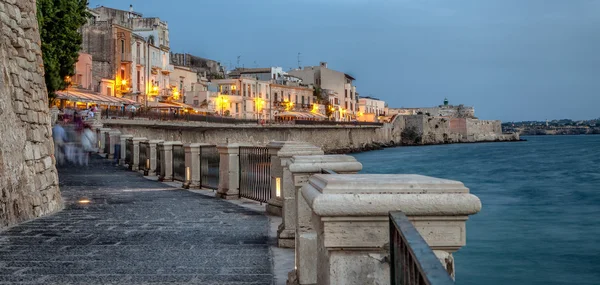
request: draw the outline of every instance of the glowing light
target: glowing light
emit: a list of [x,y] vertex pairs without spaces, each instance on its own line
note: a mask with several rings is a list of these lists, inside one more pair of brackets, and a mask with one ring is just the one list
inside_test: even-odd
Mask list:
[[127,80],[123,79],[121,82],[122,85],[126,85],[127,84]]
[[274,178],[276,179],[276,197],[281,197],[281,178],[279,177]]
[[319,107],[316,103],[314,104],[313,105],[311,112],[314,113],[318,113],[319,111]]
[[186,181],[190,181],[191,180],[190,176],[191,177],[190,167],[186,167]]
[[158,87],[157,86],[153,86],[152,90],[155,92],[158,91]]
[[83,204],[88,204],[92,202],[88,199],[82,199],[78,201],[78,203]]

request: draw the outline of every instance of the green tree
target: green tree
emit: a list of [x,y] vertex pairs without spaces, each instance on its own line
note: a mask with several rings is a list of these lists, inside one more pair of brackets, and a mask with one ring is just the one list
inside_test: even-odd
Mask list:
[[37,15],[42,45],[41,46],[44,64],[45,80],[50,100],[55,97],[55,91],[65,89],[68,85],[64,78],[74,75],[74,66],[78,59],[78,52],[80,51],[82,42],[82,36],[79,32],[79,28],[86,23],[87,19],[91,16],[87,11],[87,0],[37,0]]

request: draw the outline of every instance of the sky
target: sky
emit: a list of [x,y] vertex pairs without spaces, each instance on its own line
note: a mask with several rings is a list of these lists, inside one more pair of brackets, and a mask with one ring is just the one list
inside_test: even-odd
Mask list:
[[88,0],[91,9],[98,5],[127,10],[132,3],[134,10],[150,17],[159,17],[169,23],[171,50],[213,59],[230,69],[235,67],[240,56],[240,66],[249,67],[281,66],[286,70],[298,67],[298,52],[301,66],[317,65],[322,61],[328,62],[329,68],[351,74],[361,96],[371,96],[383,99],[392,107],[424,107],[440,105],[446,97],[452,104],[473,106],[479,119],[499,119],[505,121],[568,119],[580,120],[600,118],[600,0],[169,0]]

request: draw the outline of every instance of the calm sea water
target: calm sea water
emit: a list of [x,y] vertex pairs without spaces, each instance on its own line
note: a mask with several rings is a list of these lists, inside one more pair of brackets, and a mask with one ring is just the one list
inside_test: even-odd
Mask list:
[[600,136],[543,136],[537,137],[525,137],[528,142],[465,144],[392,148],[383,150],[356,154],[356,158],[363,164],[363,173],[413,173],[462,181],[481,200],[483,205],[481,212],[471,217],[467,223],[467,245],[455,254],[456,268],[456,284],[462,285],[473,284],[600,284]]

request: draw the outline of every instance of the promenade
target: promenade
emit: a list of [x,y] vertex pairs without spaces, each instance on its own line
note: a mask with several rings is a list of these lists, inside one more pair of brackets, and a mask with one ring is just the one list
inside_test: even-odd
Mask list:
[[89,167],[59,167],[60,187],[65,203],[65,209],[53,215],[20,224],[0,233],[0,284],[252,284],[271,284],[273,277],[272,262],[269,252],[269,222],[266,216],[222,200],[170,187],[163,183],[148,180],[134,172],[124,171],[115,166],[112,161],[97,158],[92,160]]

